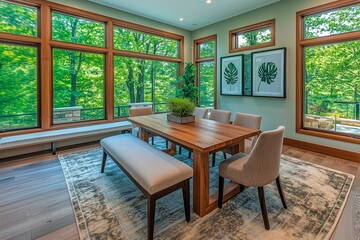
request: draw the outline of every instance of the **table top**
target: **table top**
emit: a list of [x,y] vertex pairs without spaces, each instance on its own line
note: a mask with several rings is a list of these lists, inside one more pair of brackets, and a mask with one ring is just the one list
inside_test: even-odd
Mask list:
[[210,152],[240,143],[242,141],[247,138],[260,134],[260,130],[247,128],[234,125],[217,122],[212,120],[196,118],[194,123],[180,124],[172,122],[167,120],[166,112],[165,114],[158,114],[134,117],[128,117],[128,120],[140,126],[148,131],[191,149],[203,152]]

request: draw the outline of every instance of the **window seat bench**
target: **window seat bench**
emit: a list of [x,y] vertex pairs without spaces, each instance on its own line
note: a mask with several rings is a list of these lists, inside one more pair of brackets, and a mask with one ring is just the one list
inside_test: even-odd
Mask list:
[[26,146],[45,143],[50,143],[51,145],[52,154],[55,155],[56,153],[56,142],[76,138],[98,135],[106,133],[127,131],[131,131],[131,123],[128,121],[124,121],[120,122],[116,122],[86,126],[70,128],[55,130],[44,131],[40,132],[17,135],[0,138],[0,151],[6,149]]

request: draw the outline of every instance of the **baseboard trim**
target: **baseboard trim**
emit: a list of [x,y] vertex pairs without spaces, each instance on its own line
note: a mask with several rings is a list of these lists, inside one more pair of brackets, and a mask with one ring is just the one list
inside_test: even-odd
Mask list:
[[284,138],[284,145],[288,145],[289,146],[298,148],[314,152],[319,153],[330,156],[345,159],[351,161],[360,163],[360,153],[357,153],[345,150],[334,148],[316,144],[301,141],[293,139],[288,138]]

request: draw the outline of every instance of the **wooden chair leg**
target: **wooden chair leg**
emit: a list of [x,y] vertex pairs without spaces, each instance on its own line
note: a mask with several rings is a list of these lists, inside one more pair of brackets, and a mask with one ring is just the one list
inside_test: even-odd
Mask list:
[[154,137],[151,138],[152,144],[153,146],[154,144]]
[[215,163],[216,153],[213,153],[212,156],[212,167],[216,166],[215,165]]
[[186,221],[189,222],[190,220],[190,192],[189,179],[184,182],[184,186],[182,187],[183,197],[185,212]]
[[154,231],[154,222],[155,216],[156,200],[155,196],[151,196],[151,194],[148,198],[147,203],[147,215],[148,231],[147,238],[148,240],[152,240],[153,239]]
[[281,185],[280,179],[279,175],[276,179],[276,182],[279,194],[284,208],[287,209],[287,206],[284,196]]
[[170,148],[169,147],[168,140],[165,140],[166,149]]
[[179,154],[183,153],[182,152],[182,147],[179,146]]
[[267,212],[265,200],[264,194],[264,190],[263,187],[258,187],[258,192],[259,198],[261,209],[262,214],[265,227],[265,229],[269,230],[270,228]]
[[223,152],[224,159],[227,159],[226,154],[227,153]]
[[103,152],[103,156],[101,169],[101,173],[104,173],[105,166],[107,157],[107,154],[104,150]]
[[191,159],[191,150],[189,150],[188,157],[188,159]]
[[245,190],[245,186],[241,184],[239,184],[240,186],[240,192],[243,192]]
[[224,185],[224,178],[220,176],[219,177],[219,182],[218,197],[218,208],[222,208],[223,197]]

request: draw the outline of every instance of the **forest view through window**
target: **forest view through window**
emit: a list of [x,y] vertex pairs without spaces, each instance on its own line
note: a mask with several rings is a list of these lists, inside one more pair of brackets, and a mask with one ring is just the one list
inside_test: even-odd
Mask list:
[[215,36],[210,36],[212,37],[203,39],[195,40],[196,56],[195,60],[198,74],[198,78],[199,96],[199,107],[214,107],[215,97],[215,55],[216,47]]
[[0,1],[0,133],[10,135],[62,128],[61,124],[67,124],[66,127],[85,125],[87,121],[102,123],[112,122],[117,118],[126,117],[131,103],[152,102],[154,112],[168,111],[167,104],[168,99],[175,96],[180,67],[184,61],[184,37],[173,33],[143,26],[47,1],[23,1]]
[[[310,129],[332,133],[343,134],[353,136],[360,136],[360,74],[360,35],[357,40],[341,42],[331,41],[325,44],[317,44],[313,46],[307,46],[303,48],[304,54],[304,78],[303,127]],[[304,39],[314,39],[320,41],[322,37],[331,36],[358,31],[360,30],[360,4],[354,5],[329,11],[319,14],[308,16],[304,18]]]
[[179,45],[178,41],[154,35],[119,27],[114,27],[114,48],[116,49],[134,52],[148,55],[146,59],[142,58],[127,57],[119,55],[114,57],[114,117],[121,117],[128,116],[128,109],[129,103],[153,102],[153,112],[163,112],[167,110],[167,100],[175,95],[175,91],[179,67],[178,62],[171,62],[168,58],[177,58],[179,54]]

